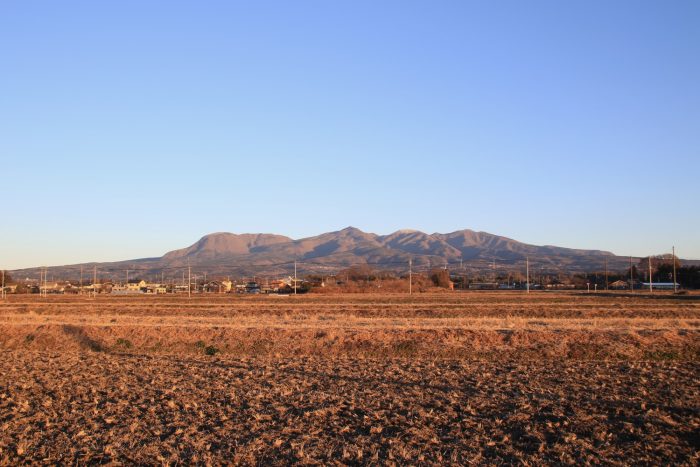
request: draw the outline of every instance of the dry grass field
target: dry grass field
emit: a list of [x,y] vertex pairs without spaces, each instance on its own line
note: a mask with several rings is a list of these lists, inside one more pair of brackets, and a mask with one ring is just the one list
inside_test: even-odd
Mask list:
[[700,296],[696,295],[473,292],[407,295],[205,296],[116,297],[12,296],[0,304],[0,464],[35,463],[215,463],[272,464],[303,463],[380,464],[551,463],[676,464],[697,465],[700,460]]

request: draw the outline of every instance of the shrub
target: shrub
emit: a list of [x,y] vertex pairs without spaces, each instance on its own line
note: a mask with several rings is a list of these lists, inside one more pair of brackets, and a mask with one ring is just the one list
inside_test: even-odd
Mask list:
[[450,279],[449,272],[445,269],[436,269],[438,268],[432,270],[430,274],[430,278],[435,286],[445,288],[450,288]]
[[206,355],[212,356],[219,352],[219,349],[212,345],[210,345],[206,347],[204,351]]
[[124,348],[129,349],[133,347],[133,345],[130,340],[122,338],[118,338],[116,342],[116,345]]

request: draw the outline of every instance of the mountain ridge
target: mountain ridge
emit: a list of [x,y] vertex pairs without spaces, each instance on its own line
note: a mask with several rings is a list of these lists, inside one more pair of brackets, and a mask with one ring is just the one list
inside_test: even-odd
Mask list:
[[[417,270],[446,265],[460,265],[471,270],[486,270],[496,264],[500,268],[522,269],[526,257],[541,270],[559,271],[568,273],[601,270],[606,263],[611,270],[627,268],[629,258],[617,256],[608,251],[575,249],[549,245],[537,246],[486,232],[464,229],[446,233],[427,233],[411,229],[401,229],[385,235],[366,232],[351,226],[342,229],[296,240],[283,235],[268,233],[248,233],[216,232],[205,235],[187,247],[166,252],[163,256],[104,263],[89,263],[51,267],[57,275],[64,275],[83,267],[96,267],[104,272],[126,270],[144,271],[149,274],[163,274],[189,267],[215,275],[282,274],[296,261],[306,271],[327,273],[357,264],[370,264],[379,269],[404,270],[410,260]],[[36,273],[39,268],[27,268],[14,271],[22,275]]]

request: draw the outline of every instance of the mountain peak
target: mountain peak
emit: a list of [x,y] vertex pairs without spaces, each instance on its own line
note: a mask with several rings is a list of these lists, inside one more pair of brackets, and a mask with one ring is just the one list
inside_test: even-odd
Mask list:
[[192,245],[186,248],[169,252],[162,257],[168,260],[193,256],[204,257],[208,258],[223,255],[241,255],[251,253],[253,249],[276,244],[292,242],[290,238],[284,236],[272,234],[236,234],[228,232],[218,232],[206,235]]
[[340,232],[351,232],[366,233],[361,230],[353,226],[348,226],[339,231]]

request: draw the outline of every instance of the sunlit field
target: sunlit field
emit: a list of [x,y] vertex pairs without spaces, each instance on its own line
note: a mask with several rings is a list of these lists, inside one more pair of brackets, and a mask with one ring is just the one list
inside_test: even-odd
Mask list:
[[700,434],[700,295],[483,292],[429,294],[257,296],[216,295],[131,297],[11,296],[0,305],[0,463],[190,462],[289,463],[467,463],[471,462],[662,463],[697,465]]

